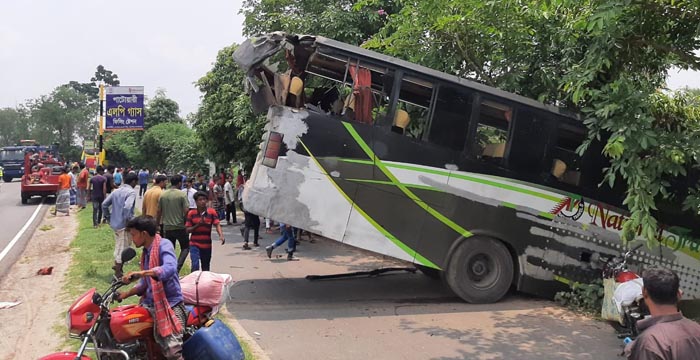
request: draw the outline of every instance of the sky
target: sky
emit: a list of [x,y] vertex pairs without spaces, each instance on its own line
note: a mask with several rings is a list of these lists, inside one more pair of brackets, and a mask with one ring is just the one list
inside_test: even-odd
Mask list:
[[197,110],[201,94],[192,84],[210,70],[219,50],[226,46],[243,41],[242,30],[243,16],[238,14],[242,0],[203,0],[199,1],[169,0],[124,0],[114,1],[92,0],[23,0],[19,1],[2,1],[0,27],[0,108],[12,107],[51,92],[56,87],[70,81],[89,82],[97,66],[101,64],[118,75],[122,85],[145,86],[146,96],[152,96],[159,87],[165,89],[168,96],[179,103],[182,116]]
[[[242,30],[243,17],[238,14],[242,0],[203,0],[199,1],[169,0],[124,0],[114,1],[92,0],[16,0],[3,2],[0,11],[0,108],[15,106],[50,92],[57,86],[71,81],[88,82],[100,63],[118,75],[122,85],[145,86],[146,96],[152,96],[158,87],[165,89],[168,96],[179,103],[182,117],[197,110],[201,94],[192,84],[210,69],[219,50],[226,46],[243,41]],[[700,88],[700,72],[672,71],[667,85],[672,89],[687,87]]]

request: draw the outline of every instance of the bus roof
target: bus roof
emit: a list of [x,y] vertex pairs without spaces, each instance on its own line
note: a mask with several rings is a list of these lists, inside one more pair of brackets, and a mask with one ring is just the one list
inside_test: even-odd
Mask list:
[[[341,52],[349,53],[369,59],[375,62],[379,62],[384,64],[388,67],[399,68],[412,72],[422,74],[444,82],[452,83],[484,93],[532,107],[559,114],[576,120],[580,120],[579,116],[567,109],[547,104],[519,95],[502,90],[470,80],[442,72],[420,65],[356,46],[348,44],[321,36],[311,36],[315,39],[314,44],[318,47],[324,47],[337,50]],[[299,38],[308,37],[299,35]]]

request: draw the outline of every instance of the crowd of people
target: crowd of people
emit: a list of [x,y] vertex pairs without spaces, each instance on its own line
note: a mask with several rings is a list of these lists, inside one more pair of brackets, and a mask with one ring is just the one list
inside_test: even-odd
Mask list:
[[[92,175],[83,164],[75,164],[70,167],[65,167],[59,177],[59,187],[54,214],[70,214],[70,206],[75,205],[78,211],[86,210],[88,201],[92,203],[93,226],[97,228],[103,224],[109,224],[114,234],[113,270],[116,277],[129,284],[133,275],[158,276],[158,280],[140,281],[136,286],[120,295],[122,299],[136,294],[143,296],[142,304],[148,308],[159,321],[154,334],[167,359],[181,359],[182,336],[183,310],[182,294],[178,279],[178,275],[189,256],[192,271],[209,271],[211,267],[212,249],[212,231],[216,230],[219,242],[223,245],[226,241],[222,227],[224,219],[227,225],[238,224],[237,209],[243,210],[244,218],[240,227],[244,250],[251,250],[249,243],[250,233],[253,233],[253,247],[259,246],[261,220],[258,216],[245,211],[242,194],[247,179],[240,170],[235,177],[222,171],[209,179],[200,173],[189,177],[182,172],[169,175],[158,170],[106,167],[98,166]],[[140,271],[124,274],[121,253],[132,244],[143,249]],[[287,242],[287,259],[292,260],[296,242],[293,228],[280,223],[281,237],[267,248],[267,256],[271,257],[273,249]],[[137,198],[142,198],[141,215],[135,217]],[[164,333],[160,324],[167,319],[172,326]],[[272,233],[270,220],[265,218],[266,232]],[[175,248],[180,245],[180,253],[177,257]]]
[[[135,216],[136,198],[142,198],[141,214],[152,217],[158,223],[158,233],[173,243],[173,247],[181,246],[177,261],[178,274],[189,256],[192,271],[210,269],[212,250],[211,231],[216,230],[221,244],[226,243],[221,225],[239,225],[237,210],[241,210],[244,216],[239,230],[243,239],[242,249],[247,250],[259,247],[261,221],[258,216],[246,211],[243,202],[243,194],[246,178],[242,171],[227,173],[223,170],[210,178],[202,174],[186,175],[183,171],[169,175],[158,170],[123,168],[98,166],[92,175],[83,164],[74,164],[70,169],[66,167],[60,177],[55,213],[70,214],[70,205],[76,205],[79,212],[86,208],[89,200],[92,204],[93,227],[97,228],[102,224],[109,224],[114,231],[115,241],[113,270],[118,277],[124,274],[120,253],[132,243],[125,229],[128,221]],[[279,223],[280,237],[266,248],[267,256],[271,258],[274,249],[286,243],[287,260],[294,260],[299,229]],[[271,235],[273,222],[265,218],[265,231]],[[252,247],[250,239],[252,232]]]

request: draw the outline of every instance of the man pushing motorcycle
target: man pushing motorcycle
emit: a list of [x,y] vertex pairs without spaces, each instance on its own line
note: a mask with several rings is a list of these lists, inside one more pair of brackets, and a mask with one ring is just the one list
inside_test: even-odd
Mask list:
[[186,313],[177,268],[177,260],[172,242],[162,238],[156,233],[157,225],[155,219],[149,216],[138,216],[128,221],[126,228],[130,235],[135,246],[143,248],[140,264],[141,271],[132,271],[123,276],[122,282],[127,284],[140,277],[140,281],[128,291],[119,294],[119,301],[134,295],[142,296],[141,305],[148,309],[154,320],[154,336],[156,341],[160,346],[164,356],[168,359],[182,359],[182,337],[186,319]]

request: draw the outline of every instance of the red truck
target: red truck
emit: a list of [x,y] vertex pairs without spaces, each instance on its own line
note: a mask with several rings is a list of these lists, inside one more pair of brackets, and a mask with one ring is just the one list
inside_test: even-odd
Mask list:
[[40,151],[36,152],[26,152],[24,159],[24,174],[21,179],[21,198],[22,204],[26,204],[31,197],[36,196],[40,196],[44,197],[51,196],[56,196],[58,189],[58,178],[61,173],[61,168],[66,165],[50,151]]

